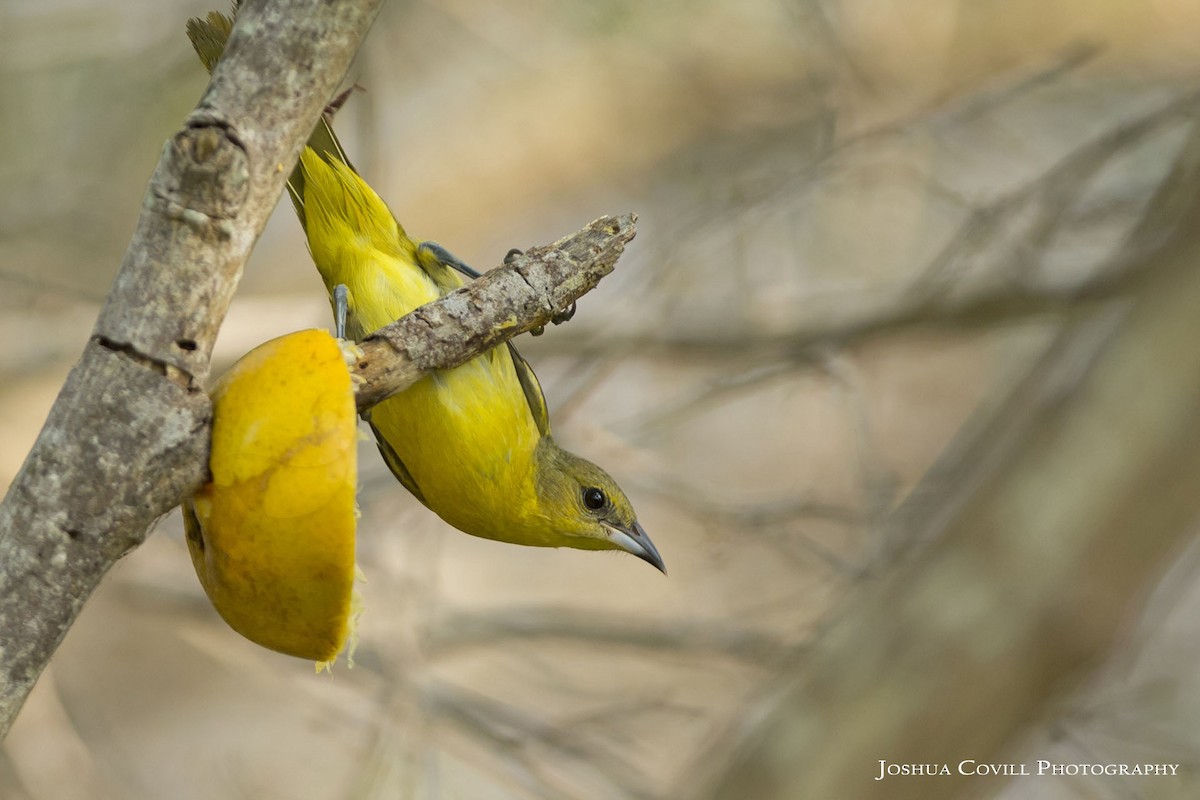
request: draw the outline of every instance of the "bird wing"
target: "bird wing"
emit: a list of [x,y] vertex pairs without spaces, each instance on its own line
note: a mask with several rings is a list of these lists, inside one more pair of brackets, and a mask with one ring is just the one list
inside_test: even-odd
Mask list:
[[506,345],[511,356],[512,362],[534,421],[540,433],[544,437],[550,435],[550,424],[548,408],[541,386],[534,372],[528,363],[519,353],[510,340]]
[[[550,432],[548,408],[540,384],[533,370],[509,341],[506,345],[514,369],[536,426],[542,436],[548,436]],[[428,503],[412,474],[399,456],[371,420],[368,411],[362,416],[371,428],[382,457],[396,479],[423,504],[428,507]],[[500,348],[495,348],[484,357],[496,359],[503,352]]]
[[368,423],[376,440],[378,449],[389,469],[397,480],[414,496],[423,504],[428,507],[428,503],[409,470],[379,430],[370,419],[369,412],[362,416]]

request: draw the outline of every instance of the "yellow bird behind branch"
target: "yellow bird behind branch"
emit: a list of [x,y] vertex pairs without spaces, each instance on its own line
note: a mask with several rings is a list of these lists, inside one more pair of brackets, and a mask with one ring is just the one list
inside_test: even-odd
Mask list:
[[[514,346],[499,347],[455,369],[436,373],[372,409],[368,418],[383,457],[402,484],[447,522],[472,535],[524,545],[625,550],[665,571],[661,557],[639,523],[629,501],[609,475],[595,465],[560,448],[551,437],[547,407],[538,381]],[[350,92],[340,95],[314,129],[302,158],[288,179],[288,189],[317,266],[332,297],[339,284],[348,288],[348,335],[357,340],[463,284],[457,269],[467,269],[437,245],[412,241],[380,198],[353,169],[328,120]],[[189,20],[186,31],[202,62],[210,73],[221,56],[234,20],[216,11],[204,18]]]
[[[445,521],[468,534],[516,544],[596,550],[625,550],[665,571],[661,556],[639,524],[631,504],[612,478],[597,466],[560,448],[552,438],[546,404],[538,380],[512,345],[498,347],[456,368],[435,373],[370,410],[369,421],[385,461],[403,485]],[[347,288],[347,335],[357,340],[464,284],[454,260],[436,244],[413,242],[375,191],[352,169],[325,123],[317,130],[330,144],[320,152],[306,147],[290,190],[305,228],[313,258],[331,296],[339,284]]]

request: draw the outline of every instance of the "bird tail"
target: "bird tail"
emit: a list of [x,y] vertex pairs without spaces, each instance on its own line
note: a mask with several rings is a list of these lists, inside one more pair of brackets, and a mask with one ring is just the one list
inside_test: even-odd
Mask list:
[[416,257],[415,246],[401,228],[382,199],[350,166],[339,160],[326,158],[309,146],[301,154],[298,171],[305,184],[304,208],[309,244],[315,261],[330,287],[348,280],[349,276],[342,273],[348,263],[357,263],[357,259],[348,257],[343,251],[349,248],[356,252],[365,246],[373,250],[412,260]]
[[[361,224],[351,232],[365,235],[374,245],[386,250],[389,235],[396,237],[390,247],[401,249],[446,293],[463,284],[456,272],[471,278],[478,277],[477,272],[434,243],[424,243],[418,247],[408,236],[403,227],[374,191],[358,174],[332,128],[332,117],[356,86],[337,96],[327,107],[309,137],[307,145],[325,164],[310,162],[306,169],[303,157],[297,161],[285,185],[301,225],[312,244],[314,238],[309,228],[321,209],[306,207],[306,183],[318,174],[327,178],[325,192],[336,185],[348,193],[341,203],[358,202],[358,214],[347,215],[345,222]],[[211,11],[205,19],[193,18],[187,22],[187,35],[205,68],[211,73],[225,50],[240,3],[234,1],[231,16]],[[380,209],[387,214],[387,225]],[[319,270],[323,261],[316,259]],[[332,293],[334,283],[327,286]],[[323,269],[322,276],[329,279]]]

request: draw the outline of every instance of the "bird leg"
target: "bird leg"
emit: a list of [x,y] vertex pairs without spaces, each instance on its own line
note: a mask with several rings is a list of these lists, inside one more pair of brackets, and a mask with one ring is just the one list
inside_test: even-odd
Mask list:
[[335,320],[335,335],[337,339],[345,339],[345,333],[348,310],[348,287],[344,284],[338,284],[334,289],[333,293]]

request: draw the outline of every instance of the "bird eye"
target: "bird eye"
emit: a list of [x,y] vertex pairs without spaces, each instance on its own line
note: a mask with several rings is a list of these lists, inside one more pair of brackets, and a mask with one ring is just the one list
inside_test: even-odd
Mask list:
[[597,511],[607,506],[608,500],[603,490],[593,487],[584,489],[582,497],[586,508],[593,511]]

